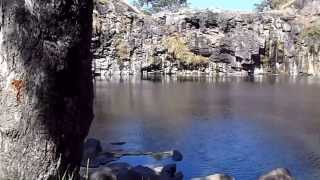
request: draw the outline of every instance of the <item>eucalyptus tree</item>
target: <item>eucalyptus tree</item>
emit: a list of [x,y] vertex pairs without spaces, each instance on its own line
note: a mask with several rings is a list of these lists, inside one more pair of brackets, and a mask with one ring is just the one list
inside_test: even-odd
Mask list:
[[256,10],[262,12],[260,11],[271,10],[280,9],[284,6],[293,4],[295,5],[299,4],[300,1],[304,3],[305,2],[308,0],[302,0],[298,1],[294,0],[263,0],[259,3],[254,5],[256,6]]
[[92,23],[92,15],[93,7],[92,0],[61,0],[57,1],[39,0],[0,0],[0,179],[33,179],[57,179],[64,174],[77,169],[81,159],[82,143],[88,132],[91,121],[93,117],[92,104],[93,95],[90,46]]

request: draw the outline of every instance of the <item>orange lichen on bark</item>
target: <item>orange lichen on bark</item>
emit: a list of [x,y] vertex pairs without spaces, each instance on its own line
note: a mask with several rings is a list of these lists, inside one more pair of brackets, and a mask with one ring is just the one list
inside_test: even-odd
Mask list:
[[18,103],[21,103],[22,95],[22,91],[25,85],[24,84],[23,80],[14,80],[11,82],[11,86],[12,85],[14,89],[16,94],[16,98]]

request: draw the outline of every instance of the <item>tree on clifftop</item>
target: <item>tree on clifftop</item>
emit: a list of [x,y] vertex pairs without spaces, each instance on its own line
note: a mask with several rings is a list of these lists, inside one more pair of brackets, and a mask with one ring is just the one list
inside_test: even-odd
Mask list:
[[149,13],[156,13],[164,10],[168,10],[173,11],[177,10],[182,7],[186,7],[187,5],[187,0],[136,0],[133,2],[136,7],[137,7],[144,10]]
[[262,11],[269,10],[280,9],[288,6],[294,3],[296,1],[294,0],[262,0],[262,2],[257,4],[255,4],[256,8],[256,10],[260,12]]

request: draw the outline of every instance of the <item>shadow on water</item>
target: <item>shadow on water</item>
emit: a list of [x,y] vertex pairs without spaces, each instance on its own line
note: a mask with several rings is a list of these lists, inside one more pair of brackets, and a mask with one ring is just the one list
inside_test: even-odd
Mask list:
[[[320,118],[320,112],[318,108],[320,101],[320,82],[318,78],[270,76],[244,77],[230,77],[226,76],[214,77],[201,77],[149,76],[141,79],[132,77],[112,78],[107,81],[98,81],[96,85],[97,98],[95,104],[96,118],[91,129],[90,136],[101,139],[106,149],[110,147],[109,142],[125,141],[124,150],[151,151],[164,151],[174,149],[180,150],[184,156],[184,160],[178,164],[178,168],[184,172],[186,179],[220,172],[227,173],[234,176],[238,179],[255,179],[264,172],[279,167],[289,168],[297,179],[315,180],[320,178]],[[149,157],[128,157],[120,160],[133,164],[156,165],[171,163],[167,160],[158,161]]]

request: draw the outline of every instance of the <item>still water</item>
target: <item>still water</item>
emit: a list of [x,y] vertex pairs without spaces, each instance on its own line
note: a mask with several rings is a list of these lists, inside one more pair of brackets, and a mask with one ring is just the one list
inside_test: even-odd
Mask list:
[[[163,151],[176,149],[182,152],[184,159],[178,163],[178,169],[184,173],[185,179],[219,173],[226,173],[242,180],[250,180],[257,179],[261,174],[278,167],[287,167],[298,180],[320,180],[320,80],[315,78],[299,78],[275,77],[261,77],[252,79],[235,77],[203,78],[191,78],[157,77],[142,79],[134,78],[125,80],[119,79],[96,82],[95,120],[92,125],[89,137],[97,138],[102,141],[104,148],[110,148],[109,142],[123,141],[128,143],[120,147],[126,151]],[[136,165],[158,165],[170,163],[170,160],[160,161],[146,157],[128,157],[120,160]]]

